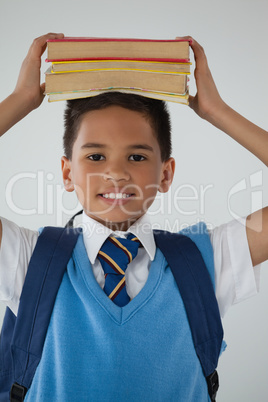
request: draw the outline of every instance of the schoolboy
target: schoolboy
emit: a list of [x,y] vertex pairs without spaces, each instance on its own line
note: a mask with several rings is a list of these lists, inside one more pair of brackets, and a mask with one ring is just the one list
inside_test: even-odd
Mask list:
[[[167,192],[172,181],[174,170],[174,159],[170,157],[169,144],[162,145],[156,133],[163,133],[164,128],[156,125],[158,111],[147,113],[145,105],[158,105],[162,111],[161,125],[165,112],[160,102],[140,100],[134,97],[132,106],[126,107],[124,96],[114,94],[101,97],[91,101],[78,101],[69,103],[66,113],[65,155],[62,159],[62,165],[64,184],[67,191],[75,190],[84,210],[84,223],[99,233],[92,239],[84,233],[87,255],[81,244],[76,263],[70,263],[68,280],[62,287],[67,293],[68,285],[73,284],[72,299],[61,297],[68,305],[57,305],[53,314],[51,329],[47,337],[47,347],[28,395],[28,400],[51,400],[72,400],[74,394],[81,400],[152,400],[207,401],[208,396],[205,382],[190,345],[190,337],[184,322],[179,323],[186,332],[178,337],[178,321],[171,315],[168,328],[162,328],[162,322],[151,322],[156,309],[164,306],[179,309],[179,305],[169,299],[175,290],[168,287],[169,294],[158,293],[158,300],[153,297],[157,287],[167,285],[171,279],[167,270],[161,271],[160,265],[165,263],[156,251],[151,232],[145,235],[141,229],[148,221],[145,213],[158,191]],[[239,301],[237,284],[232,281],[230,249],[226,248],[226,255],[221,259],[219,248],[227,245],[229,241],[240,245],[240,251],[235,258],[245,271],[239,278],[243,285],[249,282],[240,298],[244,298],[256,292],[256,282],[252,268],[268,258],[268,208],[248,216],[246,227],[235,221],[228,225],[228,240],[225,225],[210,233],[215,255],[216,292],[222,315],[234,301]],[[246,120],[228,107],[220,98],[208,68],[204,52],[194,40],[192,46],[196,60],[196,76],[198,95],[190,98],[190,105],[200,115],[230,135],[267,164],[267,133]],[[126,275],[127,286],[131,302],[121,310],[109,301],[100,290],[104,285],[104,274],[96,257],[100,244],[113,232],[129,230],[140,238],[143,246]],[[49,34],[35,40],[24,62],[16,89],[13,94],[0,105],[1,118],[0,133],[3,133],[42,101],[43,87],[39,85],[40,58],[47,38],[60,36],[55,34]],[[0,264],[10,259],[4,247],[9,244],[16,248],[23,245],[24,254],[17,255],[21,268],[6,277],[6,283],[12,283],[7,292],[15,293],[11,298],[3,291],[1,297],[16,313],[27,264],[37,239],[37,233],[21,229],[2,218],[3,225]],[[71,325],[78,324],[62,333],[63,327],[56,328],[64,314],[75,314],[77,306],[77,317],[68,318]],[[126,349],[126,344],[146,358],[139,361]],[[70,338],[75,339],[73,351],[64,355],[64,351]],[[121,348],[129,359],[128,363],[114,354]],[[93,280],[89,259],[97,282],[85,277],[81,286],[81,278],[77,279],[77,272]],[[82,304],[88,311],[83,315],[75,296],[84,300]],[[180,363],[175,352],[183,349],[186,356],[179,355]],[[128,373],[119,371],[119,364],[128,369]],[[90,337],[91,345],[84,341],[85,333]],[[129,343],[121,338],[122,333],[129,338]],[[150,354],[142,344],[150,347]],[[168,132],[168,119],[166,115],[166,127]],[[161,356],[161,362],[157,362],[157,356]],[[70,380],[71,390],[66,386]],[[144,332],[136,333],[141,327]],[[85,106],[85,114],[80,111]],[[170,315],[165,307],[165,315]],[[102,393],[108,389],[110,394]],[[148,343],[148,336],[153,343]],[[116,372],[111,372],[112,365]],[[3,272],[5,267],[0,265]]]

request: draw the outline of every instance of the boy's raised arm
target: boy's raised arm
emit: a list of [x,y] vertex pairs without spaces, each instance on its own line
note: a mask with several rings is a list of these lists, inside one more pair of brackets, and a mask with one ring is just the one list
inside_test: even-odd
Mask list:
[[0,136],[2,135],[20,120],[33,110],[40,106],[44,98],[44,83],[40,85],[40,77],[41,57],[46,48],[46,43],[47,39],[60,38],[64,36],[63,34],[49,33],[34,40],[29,50],[27,55],[22,64],[17,83],[13,93],[0,103]]
[[268,166],[268,132],[262,129],[242,116],[230,107],[221,99],[209,69],[205,52],[198,42],[188,36],[191,41],[191,46],[194,53],[195,61],[196,65],[194,74],[196,80],[197,92],[195,96],[190,96],[189,106],[202,118],[206,120],[227,134],[251,152]]
[[[17,83],[13,93],[0,103],[0,137],[20,120],[33,110],[40,106],[44,98],[44,83],[40,85],[40,77],[41,57],[46,48],[46,43],[47,39],[60,38],[64,36],[63,34],[49,33],[34,40],[29,50],[27,55],[22,64]],[[0,219],[0,244],[1,246],[2,232],[2,225]]]
[[[251,152],[268,166],[268,132],[257,126],[239,114],[231,108],[221,99],[209,69],[205,53],[203,49],[198,42],[188,36],[191,41],[191,46],[193,50],[196,64],[194,73],[196,81],[197,91],[196,96],[190,96],[189,106],[202,118],[206,120],[227,134]],[[268,259],[268,207],[255,212],[248,216],[246,224],[247,237],[253,265],[254,266]]]

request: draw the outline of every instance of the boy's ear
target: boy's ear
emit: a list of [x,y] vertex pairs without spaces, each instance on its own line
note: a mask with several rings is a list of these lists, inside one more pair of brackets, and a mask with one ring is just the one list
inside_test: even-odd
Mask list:
[[169,189],[172,183],[174,175],[175,169],[175,162],[174,158],[169,158],[167,161],[163,162],[162,173],[162,177],[160,185],[158,190],[163,193],[167,192]]
[[71,166],[71,161],[67,158],[64,155],[61,159],[61,164],[63,181],[64,185],[66,191],[70,192],[74,191],[74,185],[72,181]]

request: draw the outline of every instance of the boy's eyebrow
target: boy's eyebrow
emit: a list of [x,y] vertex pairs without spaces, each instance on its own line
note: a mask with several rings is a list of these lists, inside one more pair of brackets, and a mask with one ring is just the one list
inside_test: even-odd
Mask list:
[[[146,144],[134,144],[127,147],[129,150],[134,149],[142,149],[147,150],[153,152],[154,152],[153,148],[150,146]],[[82,144],[81,149],[92,148],[105,148],[106,146],[105,144],[95,143],[87,143],[83,145]]]
[[105,146],[104,144],[94,143],[87,143],[83,145],[82,144],[81,149],[90,148],[104,148]]
[[153,148],[150,146],[146,144],[134,144],[132,145],[131,145],[127,148],[130,149],[141,149],[148,150],[152,152],[154,152]]

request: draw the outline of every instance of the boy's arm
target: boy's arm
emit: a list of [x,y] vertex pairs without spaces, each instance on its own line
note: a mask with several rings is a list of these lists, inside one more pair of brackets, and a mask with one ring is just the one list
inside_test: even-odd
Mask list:
[[191,46],[193,50],[196,64],[194,75],[196,80],[197,92],[195,96],[190,96],[189,106],[202,118],[206,120],[227,134],[251,152],[268,166],[268,132],[262,129],[239,114],[225,103],[221,98],[219,94],[211,74],[204,51],[200,44],[190,37],[191,42]]
[[60,38],[64,36],[63,34],[49,33],[34,40],[25,59],[22,64],[17,83],[13,93],[0,103],[0,136],[2,135],[20,120],[33,110],[40,106],[44,98],[44,83],[40,85],[40,77],[41,57],[46,48],[46,43],[47,39],[51,39]]
[[[46,43],[47,39],[60,38],[64,36],[63,34],[49,33],[34,40],[25,59],[22,64],[17,83],[13,93],[0,103],[0,137],[20,120],[33,110],[40,106],[44,98],[44,84],[40,84],[40,77],[41,57],[46,48]],[[1,247],[2,233],[2,224],[0,219],[0,245]]]
[[[251,152],[268,166],[268,132],[255,125],[239,114],[227,105],[220,97],[209,68],[204,50],[194,39],[187,37],[191,42],[191,46],[194,54],[196,65],[194,74],[196,80],[197,92],[195,96],[190,96],[189,106],[202,118],[206,120],[227,134]],[[268,259],[268,207],[255,212],[247,217],[246,226],[247,237],[253,265],[254,266]]]

